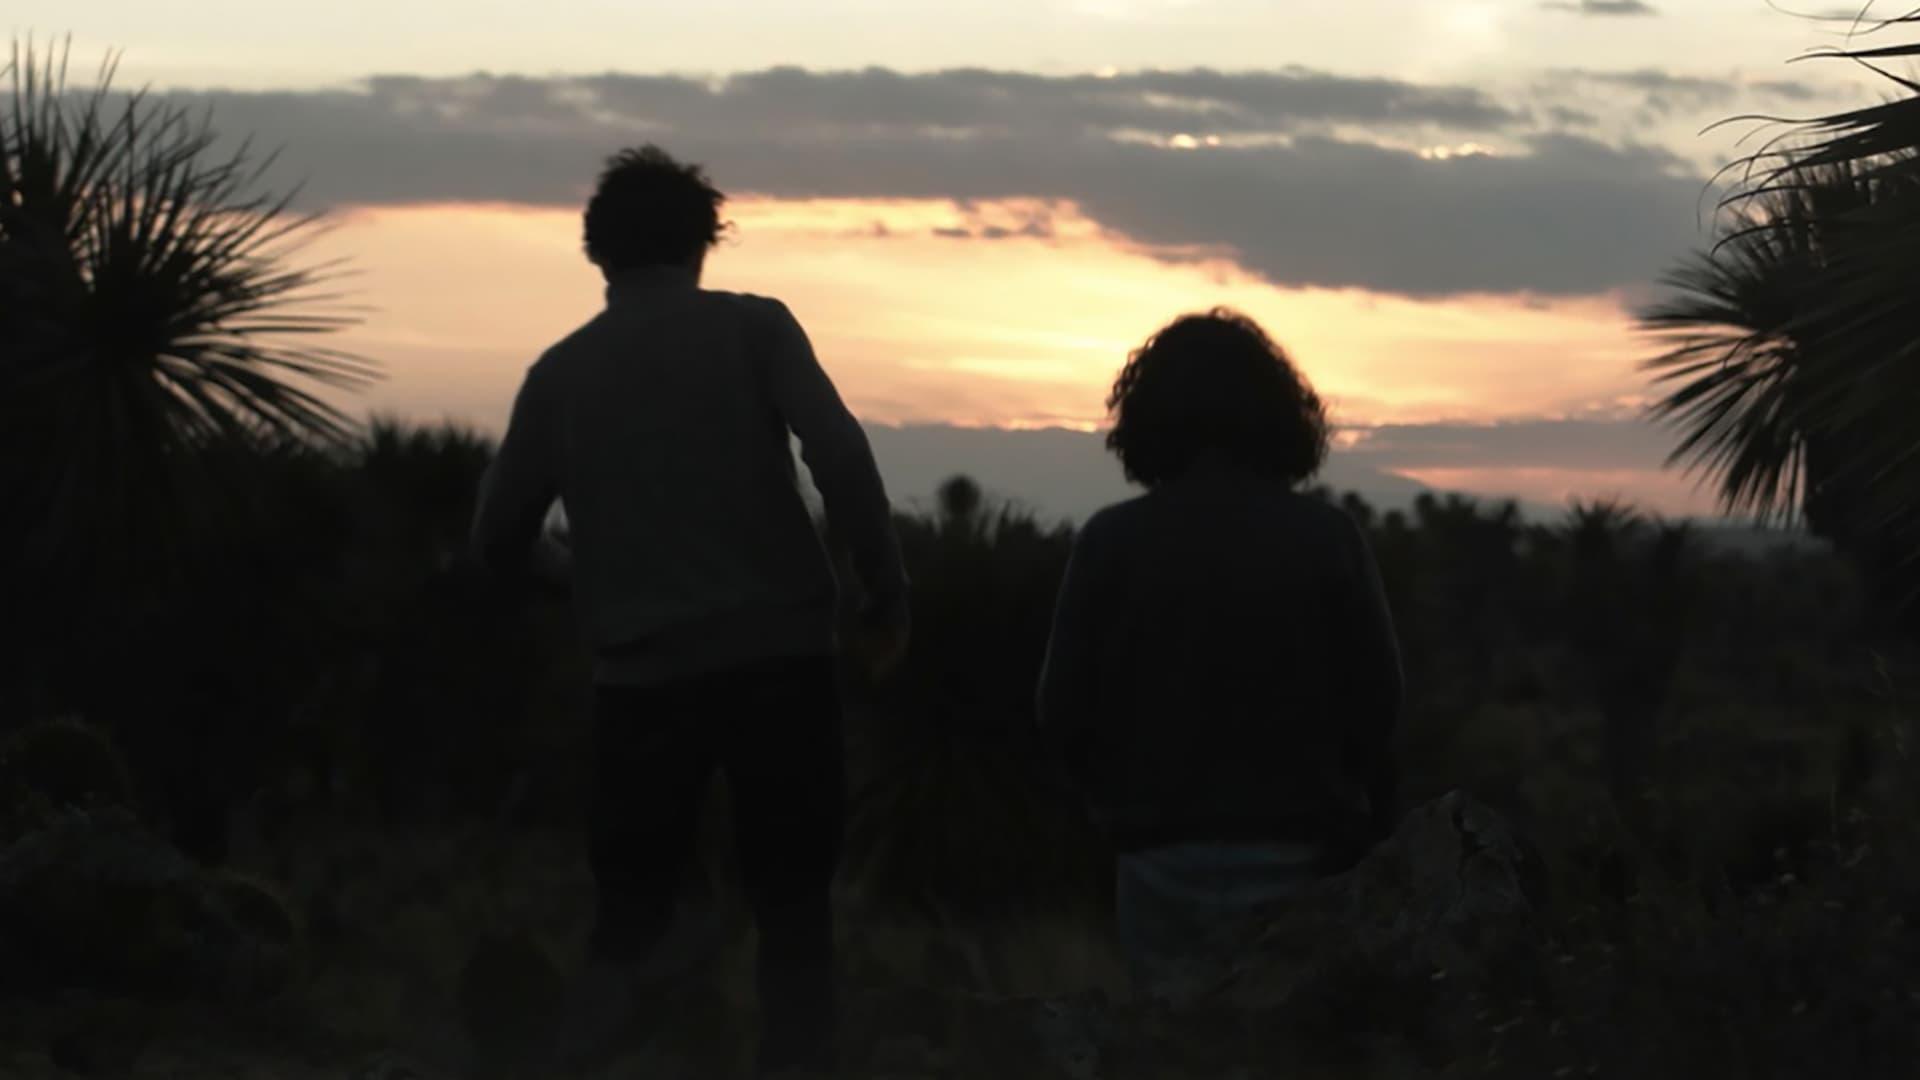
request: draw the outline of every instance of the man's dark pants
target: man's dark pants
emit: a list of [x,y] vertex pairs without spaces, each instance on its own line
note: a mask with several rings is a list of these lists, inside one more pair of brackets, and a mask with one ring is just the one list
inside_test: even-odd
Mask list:
[[714,768],[724,769],[731,795],[736,850],[744,889],[759,931],[758,991],[763,1027],[759,1058],[761,1069],[824,1063],[834,1044],[834,948],[830,890],[839,855],[846,797],[840,706],[833,662],[822,656],[771,661],[659,686],[598,686],[595,701],[595,783],[590,854],[600,905],[591,948],[597,957],[625,964],[642,963],[668,933],[683,877],[694,860],[699,815]]

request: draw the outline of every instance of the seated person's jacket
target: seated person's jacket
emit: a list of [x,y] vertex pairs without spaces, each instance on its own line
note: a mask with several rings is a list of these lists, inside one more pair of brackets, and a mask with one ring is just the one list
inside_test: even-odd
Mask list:
[[1061,591],[1037,704],[1042,737],[1083,793],[1092,816],[1120,851],[1187,842],[1303,841],[1322,846],[1329,871],[1349,865],[1391,827],[1394,802],[1391,738],[1404,691],[1399,653],[1377,567],[1359,528],[1342,510],[1213,456],[1151,492],[1097,512],[1081,529]]

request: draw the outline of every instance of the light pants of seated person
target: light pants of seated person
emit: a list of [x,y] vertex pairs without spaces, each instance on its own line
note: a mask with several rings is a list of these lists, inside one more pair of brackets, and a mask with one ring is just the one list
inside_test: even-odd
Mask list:
[[1176,1005],[1188,1003],[1194,993],[1228,972],[1233,956],[1212,954],[1208,946],[1210,933],[1262,906],[1295,895],[1320,876],[1320,850],[1306,844],[1185,844],[1144,849],[1119,855],[1116,871],[1116,932],[1137,998],[1153,997]]

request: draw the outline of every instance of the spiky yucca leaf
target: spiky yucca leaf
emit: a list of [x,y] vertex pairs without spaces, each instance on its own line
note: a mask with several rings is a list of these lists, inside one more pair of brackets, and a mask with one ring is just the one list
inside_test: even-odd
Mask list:
[[329,389],[360,386],[376,374],[369,361],[326,346],[321,339],[354,321],[328,290],[337,266],[301,266],[291,261],[322,224],[316,215],[292,212],[290,195],[261,192],[271,156],[259,157],[247,144],[223,153],[207,120],[161,99],[114,91],[111,57],[90,89],[69,87],[66,52],[16,44],[7,71],[12,90],[0,109],[0,394],[9,469],[19,469],[23,555],[44,557],[74,545],[98,552],[132,544],[139,521],[175,505],[197,451],[217,442],[336,440],[352,426],[322,395]]

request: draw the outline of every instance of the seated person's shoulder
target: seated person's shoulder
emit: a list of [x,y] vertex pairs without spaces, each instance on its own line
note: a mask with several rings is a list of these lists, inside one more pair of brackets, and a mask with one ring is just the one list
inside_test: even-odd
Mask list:
[[1292,493],[1297,507],[1300,521],[1307,526],[1306,531],[1315,538],[1318,547],[1339,563],[1349,566],[1366,545],[1365,536],[1359,523],[1341,507],[1322,499],[1298,492]]
[[1299,490],[1290,490],[1285,493],[1289,504],[1298,516],[1331,536],[1345,537],[1357,531],[1359,525],[1346,510],[1332,501]]
[[1090,515],[1080,527],[1081,535],[1094,539],[1122,536],[1135,530],[1151,508],[1147,496],[1141,495],[1108,505]]
[[1298,489],[1283,489],[1279,495],[1292,513],[1323,528],[1342,531],[1352,526],[1352,518],[1340,506],[1328,500]]
[[592,338],[588,331],[592,324],[587,324],[573,331],[541,352],[528,369],[528,377],[544,379],[551,378],[554,372],[568,368],[572,362],[572,358],[588,345]]
[[1313,552],[1342,563],[1348,560],[1358,537],[1358,525],[1341,507],[1315,495],[1275,484],[1256,492],[1249,492],[1246,497],[1259,507],[1254,519],[1261,523],[1254,528],[1265,531],[1274,540],[1297,552]]

